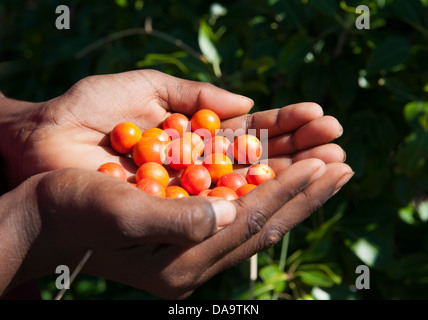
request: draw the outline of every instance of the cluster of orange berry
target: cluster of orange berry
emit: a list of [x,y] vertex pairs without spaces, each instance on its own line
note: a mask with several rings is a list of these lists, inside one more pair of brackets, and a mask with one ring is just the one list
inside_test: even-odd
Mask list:
[[[212,196],[232,200],[244,195],[265,181],[275,177],[273,169],[264,163],[255,163],[260,159],[262,152],[262,144],[256,136],[249,134],[243,134],[233,138],[233,142],[225,136],[219,134],[221,125],[220,117],[213,111],[206,109],[198,110],[190,119],[182,113],[172,113],[164,121],[161,128],[150,128],[142,132],[139,127],[130,122],[122,122],[115,126],[110,133],[110,142],[113,149],[120,154],[130,156],[138,168],[135,175],[135,186],[140,189],[150,194],[161,197],[178,198],[194,195]],[[98,170],[124,180],[128,182],[128,177],[124,167],[117,163],[109,162],[100,166]],[[233,164],[236,160],[241,164],[251,164],[245,176],[233,171]],[[173,173],[178,174],[179,180],[177,184],[171,183],[171,177]]]

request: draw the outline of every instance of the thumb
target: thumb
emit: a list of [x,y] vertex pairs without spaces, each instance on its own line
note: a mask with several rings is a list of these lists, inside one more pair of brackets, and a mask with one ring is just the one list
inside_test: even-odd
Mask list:
[[221,119],[234,117],[246,114],[250,111],[254,104],[253,100],[247,97],[230,92],[208,83],[182,79],[154,70],[137,70],[126,72],[127,77],[131,76],[135,79],[134,83],[142,86],[141,90],[135,90],[135,92],[143,92],[147,91],[145,86],[148,79],[159,100],[163,102],[165,109],[170,112],[180,112],[188,115],[193,114],[200,109],[210,109],[218,114]]
[[[188,197],[176,199],[164,198],[159,198],[147,195],[153,199],[146,203],[145,210],[147,214],[142,222],[144,225],[144,231],[142,235],[144,243],[167,243],[185,245],[197,243],[202,241],[220,229],[233,222],[236,216],[236,208],[234,202],[212,197]],[[147,208],[148,203],[151,209]]]

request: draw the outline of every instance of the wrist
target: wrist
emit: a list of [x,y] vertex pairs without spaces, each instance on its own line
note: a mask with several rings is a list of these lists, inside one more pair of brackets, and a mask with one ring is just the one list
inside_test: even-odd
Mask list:
[[[30,279],[34,278],[29,270],[33,269],[34,261],[30,262],[31,259],[29,254],[35,241],[39,236],[41,228],[41,221],[40,216],[37,212],[37,204],[34,191],[34,187],[37,182],[35,178],[31,178],[16,188],[0,197],[0,261],[4,262],[0,271],[0,296],[7,291],[8,291]],[[32,265],[29,269],[26,265]]]
[[1,181],[2,185],[7,184],[9,190],[17,185],[26,178],[22,174],[23,165],[22,157],[24,152],[25,142],[34,130],[36,125],[39,120],[36,113],[39,103],[34,103],[7,98],[0,93],[0,137],[0,157],[5,166],[2,168],[7,175],[6,177],[7,181]]

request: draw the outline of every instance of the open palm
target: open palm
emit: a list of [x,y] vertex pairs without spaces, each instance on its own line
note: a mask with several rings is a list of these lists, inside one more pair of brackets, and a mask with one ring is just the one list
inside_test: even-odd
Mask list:
[[323,111],[318,105],[311,103],[303,103],[268,111],[249,114],[253,104],[252,100],[226,91],[209,84],[179,79],[153,70],[143,70],[110,75],[93,76],[81,80],[63,95],[40,105],[33,116],[39,123],[26,140],[23,156],[20,161],[17,180],[19,182],[36,173],[68,167],[77,167],[95,169],[105,162],[115,162],[123,164],[130,174],[134,173],[136,168],[131,159],[117,154],[110,146],[108,135],[115,125],[123,121],[129,121],[138,125],[142,130],[159,126],[170,113],[179,112],[190,116],[199,109],[207,108],[216,112],[222,120],[222,127],[234,130],[268,129],[269,138],[267,143],[270,163],[276,172],[280,172],[293,162],[308,158],[318,158],[327,163],[344,161],[344,152],[340,147],[328,142],[340,136],[342,128],[336,119],[323,115]]

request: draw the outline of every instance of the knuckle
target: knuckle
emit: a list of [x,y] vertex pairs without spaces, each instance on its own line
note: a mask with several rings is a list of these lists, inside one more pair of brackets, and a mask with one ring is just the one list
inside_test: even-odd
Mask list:
[[256,205],[252,208],[248,208],[247,226],[246,237],[249,238],[260,231],[268,220],[267,215],[267,213],[263,210],[261,206],[257,205]]
[[183,299],[190,295],[194,290],[195,284],[198,277],[196,273],[191,271],[186,268],[181,268],[179,274],[178,272],[174,272],[168,276],[164,277],[164,285],[166,290],[162,290],[164,294],[163,293],[164,298],[171,299]]
[[262,234],[259,241],[259,246],[258,250],[261,251],[271,248],[273,246],[278,243],[287,232],[283,232],[277,229],[273,229],[268,231],[267,231]]
[[306,200],[305,202],[307,207],[306,208],[309,214],[317,210],[323,205],[324,201],[323,202],[320,198],[312,196],[306,189],[302,189],[301,193]]

